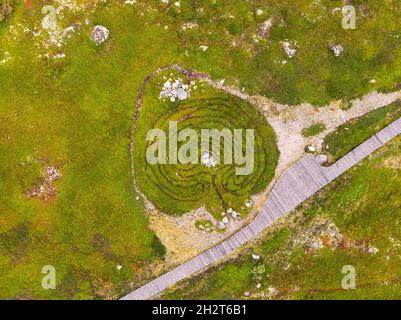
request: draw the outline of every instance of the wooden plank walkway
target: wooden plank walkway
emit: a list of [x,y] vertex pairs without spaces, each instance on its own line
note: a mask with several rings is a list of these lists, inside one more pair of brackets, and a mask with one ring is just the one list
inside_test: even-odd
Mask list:
[[308,155],[285,171],[275,185],[261,211],[248,225],[221,243],[215,246],[130,293],[121,299],[125,300],[141,300],[150,298],[160,293],[167,288],[203,269],[207,268],[250,240],[275,221],[292,210],[332,181],[401,133],[401,118],[379,132],[329,167],[322,167],[316,160],[313,155]]

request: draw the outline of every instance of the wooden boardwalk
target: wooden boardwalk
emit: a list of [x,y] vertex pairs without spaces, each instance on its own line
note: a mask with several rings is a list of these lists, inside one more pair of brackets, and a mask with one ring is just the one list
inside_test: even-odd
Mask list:
[[261,211],[248,225],[221,243],[215,246],[130,293],[121,299],[128,300],[141,300],[150,298],[160,293],[167,288],[203,269],[212,265],[253,238],[275,221],[292,210],[332,181],[401,133],[401,118],[379,132],[329,167],[322,167],[315,159],[313,155],[308,155],[285,171],[275,185]]

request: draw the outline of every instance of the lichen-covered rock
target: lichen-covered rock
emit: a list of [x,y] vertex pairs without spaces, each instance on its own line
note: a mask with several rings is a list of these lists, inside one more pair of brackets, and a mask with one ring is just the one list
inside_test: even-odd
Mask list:
[[339,44],[332,46],[331,49],[336,57],[339,57],[342,53],[344,50],[344,48]]
[[110,31],[105,27],[101,25],[97,25],[93,27],[93,28],[91,36],[93,41],[98,45],[104,42],[109,37]]
[[178,78],[173,81],[172,79],[168,79],[163,85],[163,87],[159,97],[161,99],[169,98],[170,102],[174,102],[178,99],[179,100],[186,100],[190,95],[190,88],[188,84],[184,84],[182,79]]

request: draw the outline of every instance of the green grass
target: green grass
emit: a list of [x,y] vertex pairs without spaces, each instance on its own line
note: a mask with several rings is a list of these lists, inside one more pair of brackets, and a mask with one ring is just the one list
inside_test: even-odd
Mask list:
[[[401,217],[399,207],[401,203],[399,188],[401,181],[400,153],[401,138],[396,138],[393,142],[377,152],[372,157],[341,177],[307,202],[304,206],[298,209],[297,218],[290,220],[258,243],[247,249],[238,257],[208,271],[170,291],[163,297],[169,299],[245,299],[244,292],[249,291],[255,299],[260,292],[268,295],[268,287],[275,288],[279,293],[272,299],[393,299],[398,297],[399,283],[401,272],[399,261],[400,250],[399,245]],[[293,240],[298,239],[300,234],[310,229],[318,219],[328,219],[335,224],[350,245],[332,249],[325,247],[314,252],[308,251],[301,245],[297,245]],[[353,265],[356,270],[356,290],[343,290],[340,284],[344,275],[341,271],[344,265]],[[373,246],[379,249],[378,253],[372,254],[366,251],[366,246]],[[251,258],[252,251],[261,254],[261,258],[258,262]],[[237,274],[242,276],[233,284],[228,278]],[[255,268],[266,272],[255,278]],[[256,289],[256,283],[261,283],[261,289]],[[217,285],[218,279],[227,279]]]
[[362,143],[374,134],[382,129],[400,117],[401,117],[401,101],[398,100],[389,105],[368,113],[365,115],[350,121],[337,128],[338,129],[324,138],[323,151],[324,149],[328,155],[330,164],[334,162],[349,152]]
[[326,126],[322,123],[316,123],[302,130],[302,135],[305,137],[312,137],[317,135],[325,130],[326,130]]

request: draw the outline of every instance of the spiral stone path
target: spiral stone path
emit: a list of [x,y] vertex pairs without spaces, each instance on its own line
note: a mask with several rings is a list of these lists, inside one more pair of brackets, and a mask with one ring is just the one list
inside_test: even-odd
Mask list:
[[260,213],[249,224],[226,240],[157,278],[123,297],[122,300],[142,300],[150,298],[160,293],[167,288],[201,270],[205,269],[217,262],[230,253],[252,239],[279,218],[288,213],[325,186],[401,133],[401,118],[400,118],[367,140],[335,163],[329,167],[322,167],[316,160],[313,155],[308,155],[285,171],[273,188]]

